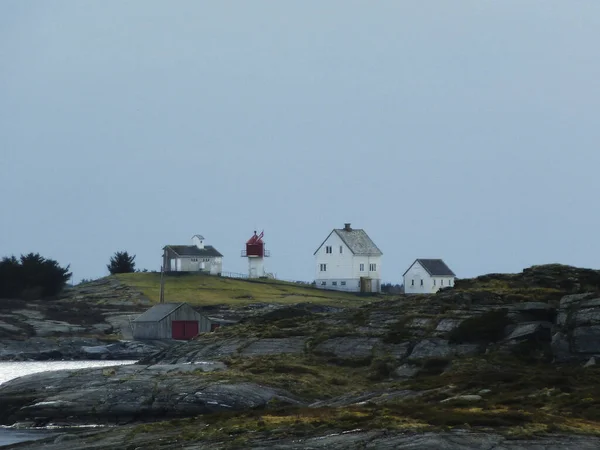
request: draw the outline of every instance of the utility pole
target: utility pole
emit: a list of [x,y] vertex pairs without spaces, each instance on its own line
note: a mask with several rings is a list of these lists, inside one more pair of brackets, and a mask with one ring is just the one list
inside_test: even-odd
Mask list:
[[162,265],[161,265],[160,284],[160,303],[164,303],[164,269]]

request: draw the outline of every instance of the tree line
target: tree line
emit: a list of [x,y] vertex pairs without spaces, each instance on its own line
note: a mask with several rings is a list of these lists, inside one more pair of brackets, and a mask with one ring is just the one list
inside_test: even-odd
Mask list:
[[[28,253],[18,258],[14,256],[4,257],[0,260],[0,298],[10,298],[30,300],[54,297],[60,293],[73,275],[69,270],[70,266],[63,267],[55,260],[43,257],[38,253]],[[125,251],[117,252],[111,257],[107,268],[111,274],[135,272],[135,255],[130,255]]]
[[14,256],[1,258],[0,263],[0,297],[9,298],[35,299],[55,296],[61,291],[72,275],[69,271],[69,266],[61,267],[56,260],[43,258],[39,253],[29,253],[18,258]]

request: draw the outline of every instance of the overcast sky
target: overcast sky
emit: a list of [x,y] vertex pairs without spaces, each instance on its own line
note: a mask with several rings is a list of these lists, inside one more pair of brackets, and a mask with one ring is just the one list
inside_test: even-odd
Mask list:
[[315,272],[314,252],[331,230],[351,221],[354,228],[364,228],[383,252],[383,280],[400,283],[402,274],[415,258],[443,258],[461,278],[492,272],[517,272],[530,265],[557,262],[599,269],[600,195],[600,2],[596,0],[349,1],[158,1],[0,0],[0,256],[35,251],[71,266],[75,280],[104,276],[110,255],[121,249],[137,255],[137,267],[157,270],[164,244],[187,244],[197,232],[224,254],[224,271],[247,272],[246,262],[239,255],[254,229],[263,230],[272,255],[265,268],[285,279],[313,280]]

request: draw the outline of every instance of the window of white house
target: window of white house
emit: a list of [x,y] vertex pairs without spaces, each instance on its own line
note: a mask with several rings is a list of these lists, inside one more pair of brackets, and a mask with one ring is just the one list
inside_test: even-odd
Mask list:
[[448,282],[448,285],[451,286],[452,286],[452,280],[451,278]]
[[343,252],[343,246],[340,245],[339,248],[339,253],[342,254]]
[[322,272],[326,271],[327,267],[327,265],[325,264],[320,264],[320,271]]
[[413,282],[416,280],[412,279],[414,280],[411,280],[411,286],[414,286],[415,283]]
[[441,281],[441,285],[442,287],[444,283],[443,282],[443,278]]
[[326,282],[325,281],[321,281],[321,283],[319,283],[323,286],[326,286]]
[[364,265],[362,262],[359,266],[359,269],[362,273],[364,270]]
[[375,263],[371,263],[370,265],[370,269],[368,270],[372,271],[376,271],[377,269],[376,270],[376,265]]
[[337,286],[337,281],[333,281],[332,284],[333,286]]
[[433,285],[436,286],[436,279],[433,279]]
[[421,279],[420,284],[422,287],[424,285],[424,281],[425,280]]
[[345,281],[341,281],[340,283],[343,287],[344,285],[345,287],[346,283]]
[[332,252],[332,246],[326,246],[326,252],[327,254],[331,254]]

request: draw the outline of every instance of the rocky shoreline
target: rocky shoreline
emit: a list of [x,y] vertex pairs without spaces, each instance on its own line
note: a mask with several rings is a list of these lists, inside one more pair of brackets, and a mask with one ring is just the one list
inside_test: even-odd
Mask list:
[[112,448],[119,438],[130,448],[361,448],[461,449],[472,448],[517,449],[600,448],[600,403],[600,370],[596,362],[600,349],[600,273],[561,266],[541,266],[513,276],[494,275],[468,281],[432,296],[403,297],[365,303],[364,307],[317,311],[306,305],[270,308],[266,314],[251,314],[237,325],[204,335],[185,343],[173,343],[153,352],[146,343],[122,342],[105,345],[82,345],[93,341],[76,341],[85,354],[107,358],[137,352],[141,361],[135,365],[33,374],[0,385],[0,424],[27,426],[119,425],[115,428],[74,433],[68,442],[41,441],[26,448]]

